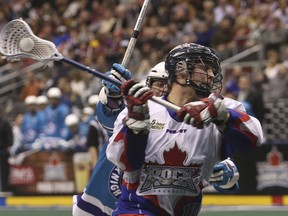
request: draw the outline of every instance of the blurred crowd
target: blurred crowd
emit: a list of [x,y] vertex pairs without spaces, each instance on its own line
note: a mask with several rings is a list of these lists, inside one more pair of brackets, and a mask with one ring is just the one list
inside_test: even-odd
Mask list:
[[[287,98],[288,91],[288,0],[283,0],[151,0],[144,24],[138,39],[128,68],[138,76],[143,79],[152,66],[163,60],[169,50],[179,44],[186,42],[193,42],[214,48],[222,60],[226,59],[257,44],[263,44],[265,62],[257,73],[243,73],[241,66],[236,65],[231,73],[225,79],[223,94],[243,102],[248,112],[257,117],[262,123],[265,113],[264,103],[274,101],[280,98]],[[113,63],[121,63],[144,0],[41,0],[1,0],[0,29],[12,19],[21,18],[27,22],[38,37],[54,42],[60,52],[65,56],[104,73],[110,70]],[[91,118],[86,115],[93,115],[95,106],[90,109],[89,97],[93,95],[98,95],[102,86],[99,78],[59,62],[49,64],[39,72],[30,71],[25,74],[25,81],[13,103],[4,109],[12,118],[11,122],[14,134],[14,146],[18,143],[17,130],[22,130],[26,114],[30,112],[41,112],[42,106],[39,101],[45,102],[45,106],[53,106],[53,97],[49,96],[49,91],[56,88],[57,95],[56,100],[66,107],[63,122],[68,115],[75,114],[63,127],[69,127],[70,122],[79,123]],[[1,58],[1,65],[7,64],[6,58]],[[48,121],[44,120],[40,127],[45,126]],[[25,63],[31,63],[27,59]]]
[[99,101],[99,95],[91,95],[88,99],[86,105],[83,109],[71,110],[70,101],[66,99],[58,87],[51,87],[47,92],[47,94],[38,96],[32,95],[27,96],[24,101],[25,107],[24,112],[17,114],[14,122],[14,126],[12,127],[14,140],[10,153],[13,155],[32,149],[43,150],[80,151],[85,153],[88,149],[86,145],[88,130],[91,122],[94,118],[94,113],[96,106]]
[[[261,87],[271,89],[278,85],[279,79],[283,81],[287,68],[286,57],[288,53],[288,4],[286,0],[244,0],[205,0],[201,1],[195,0],[151,0],[142,30],[128,68],[142,78],[151,67],[162,60],[170,49],[184,42],[193,42],[212,47],[216,50],[222,61],[241,51],[260,43],[264,45],[266,61],[262,71],[252,81],[265,83]],[[11,1],[1,1],[0,28],[13,19],[21,17],[29,24],[35,34],[41,38],[54,42],[60,52],[65,56],[104,73],[109,71],[113,62],[121,62],[144,0],[77,0],[73,1],[61,0],[38,1],[34,0],[13,0]],[[39,87],[38,92],[27,92],[21,93],[21,102],[28,94],[40,94],[52,86],[57,86],[64,92],[71,95],[70,102],[81,107],[89,95],[99,93],[101,86],[100,80],[86,73],[59,63],[55,64],[38,75]],[[267,100],[274,99],[275,95],[268,95]],[[269,84],[267,80],[272,80]]]

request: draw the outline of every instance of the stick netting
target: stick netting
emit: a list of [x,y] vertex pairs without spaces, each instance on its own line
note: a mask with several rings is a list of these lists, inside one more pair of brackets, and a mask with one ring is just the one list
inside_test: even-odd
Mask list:
[[[59,60],[63,58],[61,54],[58,51],[55,45],[51,42],[40,38],[34,35],[31,29],[27,23],[21,19],[15,19],[4,26],[0,34],[0,52],[4,55],[8,57],[16,59],[23,58],[31,58],[42,61],[49,60]],[[21,50],[20,45],[20,41],[24,38],[30,38],[34,41],[34,46],[32,50],[28,52]]]

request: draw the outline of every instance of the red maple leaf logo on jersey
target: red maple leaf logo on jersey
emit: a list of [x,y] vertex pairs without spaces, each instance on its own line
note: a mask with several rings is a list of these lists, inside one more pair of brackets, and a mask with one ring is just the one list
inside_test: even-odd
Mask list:
[[[203,165],[203,163],[199,161],[200,162],[193,162],[188,165],[184,165],[187,159],[187,152],[180,149],[178,146],[177,142],[176,141],[173,147],[163,152],[163,155],[165,162],[166,163],[161,166],[166,166],[185,167],[192,167],[196,169],[197,170],[193,175],[193,177],[199,176],[200,174],[200,170]],[[153,165],[158,165],[158,163],[149,162],[146,164]]]
[[[155,162],[150,162],[146,163],[142,170],[143,173],[140,187],[139,187],[138,191],[144,195],[160,194],[181,195],[185,196],[198,195],[202,186],[200,175],[201,175],[201,169],[203,165],[203,161],[199,160],[193,160],[193,158],[188,158],[187,152],[182,150],[176,142],[173,146],[162,151],[164,162],[159,163]],[[162,154],[159,150],[157,154]]]

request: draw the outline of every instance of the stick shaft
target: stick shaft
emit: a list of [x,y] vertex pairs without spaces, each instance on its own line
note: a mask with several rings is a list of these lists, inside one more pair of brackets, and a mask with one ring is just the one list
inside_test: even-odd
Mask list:
[[150,0],[145,0],[143,3],[142,7],[135,25],[133,33],[131,38],[128,44],[128,46],[125,53],[122,61],[122,65],[126,68],[131,57],[138,37],[143,24],[143,22]]
[[[42,39],[35,36],[27,23],[22,20],[17,19],[10,22],[4,26],[0,33],[0,38],[2,43],[0,47],[0,52],[5,56],[12,58],[31,58],[40,61],[62,61],[77,68],[87,72],[100,78],[108,81],[120,87],[123,84],[120,81],[107,76],[107,75],[73,60],[68,58],[66,58],[59,53],[54,44],[50,45],[53,43]],[[11,26],[18,31],[15,32],[22,32],[19,30],[26,30],[26,33],[33,37],[37,42],[42,44],[45,47],[50,49],[55,52],[54,55],[56,56],[51,56],[48,58],[49,55],[43,56],[37,56],[32,54],[20,53],[16,52],[14,53],[6,52],[7,50],[1,48],[5,46],[11,48],[13,40],[17,38],[11,36],[13,32],[11,34]],[[133,49],[140,30],[145,13],[146,13],[149,0],[145,0],[142,7],[139,17],[136,23],[135,30],[133,36],[130,41],[128,47],[125,54],[123,61],[124,65],[126,65],[131,56],[131,53]],[[180,108],[169,102],[153,96],[151,100],[164,106],[176,111],[180,109]],[[6,35],[9,40],[4,40],[4,39]],[[14,51],[16,49],[8,49]],[[16,26],[12,26],[16,23]],[[18,36],[21,37],[22,35]]]
[[105,75],[105,74],[98,71],[82,64],[71,59],[64,57],[60,60],[68,64],[76,67],[91,74],[100,78],[108,81],[118,86],[121,86],[122,83],[118,80]]
[[[123,83],[118,80],[114,79],[102,73],[84,65],[71,59],[70,59],[63,57],[62,61],[68,64],[76,67],[91,74],[108,81],[120,87],[122,84]],[[175,111],[178,111],[180,108],[177,106],[169,102],[157,97],[154,96],[150,99],[153,101],[166,107],[171,109]]]

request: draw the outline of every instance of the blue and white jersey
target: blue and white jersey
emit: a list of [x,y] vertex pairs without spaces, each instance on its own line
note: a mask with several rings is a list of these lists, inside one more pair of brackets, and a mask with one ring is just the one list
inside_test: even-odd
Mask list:
[[121,186],[122,173],[114,164],[107,160],[106,153],[107,143],[105,143],[100,153],[98,160],[88,184],[84,190],[83,194],[79,195],[73,197],[73,216],[85,216],[89,215],[106,216],[110,216],[113,210],[116,206],[115,204],[120,196],[121,195],[120,184]]
[[125,108],[125,104],[124,103],[117,109],[112,110],[100,102],[99,102],[96,108],[96,113],[97,119],[101,125],[105,130],[107,130],[108,135],[111,136],[113,132],[114,127],[114,123],[116,120],[120,112]]
[[43,130],[43,126],[44,120],[42,115],[39,114],[41,113],[36,112],[34,113],[28,112],[24,114],[22,123],[21,123],[20,127],[23,137],[22,143],[25,145],[31,145],[39,136]]
[[79,124],[79,127],[81,128],[79,128],[81,136],[86,136],[86,138],[89,130],[89,129],[91,121],[94,119],[94,115],[92,115],[85,121],[81,120]]
[[62,104],[57,105],[59,106],[53,107],[49,104],[45,109],[45,113],[44,132],[44,136],[48,136],[61,138],[66,139],[67,137],[68,129],[65,124],[65,118],[69,113],[69,108],[66,104]]
[[86,122],[80,121],[78,125],[78,129],[76,132],[71,130],[72,129],[67,128],[68,132],[66,140],[70,143],[75,151],[77,151],[86,152],[88,149],[86,145],[87,139],[88,130]]
[[[106,152],[108,137],[107,135],[106,141],[103,146],[100,152],[98,160],[88,184],[83,193],[83,194],[73,197],[73,216],[85,216],[90,215],[105,216],[109,216],[116,207],[115,203],[116,203],[121,194],[120,188],[122,176],[122,172],[112,163],[106,158]],[[111,136],[113,131],[114,123],[118,115],[122,110],[125,107],[123,106],[116,111],[112,111],[100,102],[99,102],[96,109],[96,119],[98,122],[100,127],[102,126],[106,131],[109,136]]]

